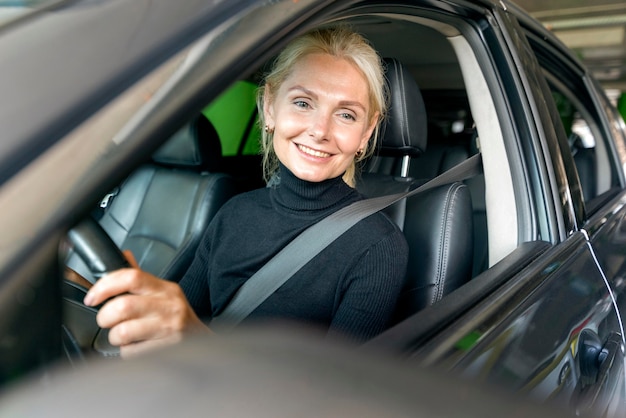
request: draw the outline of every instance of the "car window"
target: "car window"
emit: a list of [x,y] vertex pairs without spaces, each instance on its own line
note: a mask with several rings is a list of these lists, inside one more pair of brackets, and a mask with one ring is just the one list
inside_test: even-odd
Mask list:
[[259,143],[260,133],[257,121],[256,93],[257,85],[247,81],[239,81],[234,84],[203,110],[203,114],[213,123],[219,135],[222,146],[222,156],[253,155],[259,154]]
[[617,102],[617,108],[624,121],[626,121],[626,93],[622,93],[619,98]]
[[[425,153],[411,160],[410,173],[412,177],[420,179],[432,178],[472,155],[481,152],[485,174],[466,181],[471,193],[473,212],[474,243],[471,249],[474,253],[473,272],[475,276],[504,257],[518,246],[516,202],[503,133],[491,88],[488,84],[489,75],[479,61],[480,47],[465,30],[473,31],[458,21],[459,27],[442,23],[444,19],[422,19],[411,21],[405,17],[397,16],[397,20],[392,20],[388,18],[376,21],[370,17],[358,26],[359,30],[366,35],[383,56],[396,58],[409,68],[421,91],[426,107],[428,139]],[[410,49],[392,42],[384,28],[391,27],[402,39],[410,39],[418,45],[431,45],[431,48]]]
[[[583,75],[565,64],[568,60],[563,57],[555,58],[554,53],[547,51],[547,47],[530,36],[530,43],[536,54],[549,86],[554,104],[558,110],[559,119],[552,122],[562,125],[571,152],[588,214],[592,214],[598,202],[603,201],[620,183],[616,164],[611,145],[612,139],[610,133],[604,128],[604,124],[588,88]],[[570,182],[577,181],[570,178]]]

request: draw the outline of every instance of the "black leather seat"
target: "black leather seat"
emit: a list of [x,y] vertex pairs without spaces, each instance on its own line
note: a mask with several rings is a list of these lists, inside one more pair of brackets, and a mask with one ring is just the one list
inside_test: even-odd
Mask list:
[[[202,235],[216,212],[235,192],[234,180],[229,176],[218,172],[221,162],[221,146],[217,132],[209,120],[202,115],[179,131],[153,155],[152,162],[140,167],[129,176],[110,200],[99,220],[100,224],[120,248],[131,250],[141,268],[162,278],[179,281],[192,260]],[[84,265],[72,255],[68,265],[92,281]]]
[[[458,182],[418,194],[398,203],[389,209],[388,213],[404,232],[409,245],[409,263],[405,287],[398,309],[397,321],[435,302],[470,279],[472,272],[472,243],[473,237],[471,196],[467,186]],[[391,94],[390,108],[377,156],[366,168],[357,185],[360,192],[369,197],[409,190],[417,187],[429,179],[415,179],[408,176],[410,164],[420,164],[420,154],[425,152],[427,141],[426,111],[418,85],[401,63],[390,58],[387,62],[387,77]],[[394,173],[400,167],[400,176]]]
[[[432,178],[459,164],[473,155],[479,153],[478,138],[475,128],[466,131],[446,136],[442,135],[429,135],[428,148],[420,157],[419,162],[410,166],[409,175],[415,178]],[[474,255],[473,260],[472,277],[476,276],[488,268],[488,240],[485,195],[484,175],[480,174],[463,182],[469,187],[472,200],[473,213],[474,239],[473,247]]]

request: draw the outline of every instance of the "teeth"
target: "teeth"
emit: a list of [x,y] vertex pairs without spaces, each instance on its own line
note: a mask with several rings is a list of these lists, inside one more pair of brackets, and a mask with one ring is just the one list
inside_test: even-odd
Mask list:
[[322,158],[330,157],[331,154],[319,151],[317,151],[302,145],[298,145],[299,149],[303,152],[307,154],[315,157]]

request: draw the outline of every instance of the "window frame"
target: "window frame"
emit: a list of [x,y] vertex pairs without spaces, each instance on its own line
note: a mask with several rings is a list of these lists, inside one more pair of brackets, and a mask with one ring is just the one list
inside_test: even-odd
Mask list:
[[[568,138],[559,118],[554,117],[559,114],[551,93],[553,88],[548,89],[550,94],[544,94],[547,105],[552,109],[553,120],[561,147],[561,157],[566,165],[573,168],[566,171],[568,186],[576,196],[580,195],[579,203],[574,207],[579,227],[583,227],[598,207],[597,203],[604,201],[617,193],[616,187],[623,187],[624,181],[623,171],[619,169],[619,155],[616,151],[615,137],[609,128],[610,124],[606,118],[606,106],[600,106],[604,94],[599,94],[590,79],[588,73],[566,53],[549,43],[543,42],[540,36],[527,28],[524,28],[530,45],[536,56],[543,75],[548,85],[552,84],[575,105],[580,105],[584,112],[583,118],[589,117],[594,122],[590,126],[596,142],[598,164],[609,163],[609,187],[598,191],[595,197],[584,198],[579,176],[575,165],[573,156],[568,146],[562,146],[568,143]],[[577,110],[581,111],[580,107],[576,106]]]

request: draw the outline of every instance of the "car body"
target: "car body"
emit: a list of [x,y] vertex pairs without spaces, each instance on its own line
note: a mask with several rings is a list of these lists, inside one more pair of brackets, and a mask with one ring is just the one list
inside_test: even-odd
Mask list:
[[[397,58],[408,68],[423,92],[429,126],[429,145],[445,149],[454,139],[468,148],[478,142],[483,164],[482,187],[471,187],[477,231],[472,251],[476,254],[471,281],[399,323],[365,345],[381,355],[399,355],[464,376],[579,411],[617,416],[626,408],[624,339],[626,254],[626,130],[624,122],[588,71],[553,35],[511,3],[484,0],[340,1],[222,1],[88,0],[52,2],[21,15],[0,27],[0,118],[3,138],[0,153],[0,295],[3,381],[11,381],[64,357],[60,332],[63,320],[59,248],[70,228],[182,126],[201,111],[210,116],[222,136],[227,136],[218,124],[240,125],[212,108],[222,95],[243,83],[259,83],[258,74],[287,41],[302,32],[331,22],[346,21],[366,36],[382,56]],[[262,186],[255,146],[244,143],[255,134],[245,131],[233,135],[236,146],[224,145],[224,170],[247,189]],[[244,110],[236,99],[226,106],[247,121],[254,120],[254,100]],[[417,157],[411,167],[425,167]]]

